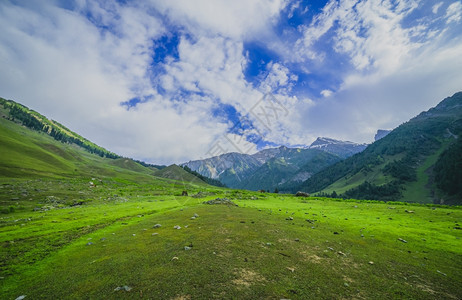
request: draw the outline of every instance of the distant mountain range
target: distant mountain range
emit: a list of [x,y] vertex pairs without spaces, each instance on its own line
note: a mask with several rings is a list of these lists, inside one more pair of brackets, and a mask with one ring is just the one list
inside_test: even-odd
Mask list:
[[201,160],[192,161],[182,164],[199,173],[199,174],[219,180],[229,187],[254,190],[284,190],[291,189],[299,184],[317,172],[330,165],[365,149],[367,145],[341,141],[328,138],[319,138],[307,148],[290,148],[283,146],[276,148],[265,149],[252,155],[237,153],[229,153],[214,157]]
[[435,107],[408,121],[367,147],[364,151],[324,169],[308,179],[302,184],[291,191],[300,190],[311,192],[319,192],[324,195],[328,195],[359,199],[402,200],[411,202],[432,203],[462,204],[462,143],[460,137],[462,133],[462,92],[459,92],[441,102]]

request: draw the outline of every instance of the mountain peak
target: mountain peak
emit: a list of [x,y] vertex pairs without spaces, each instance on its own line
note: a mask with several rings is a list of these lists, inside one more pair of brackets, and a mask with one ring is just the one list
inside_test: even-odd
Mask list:
[[351,156],[365,149],[367,145],[365,144],[360,144],[348,141],[342,141],[326,137],[319,137],[307,148],[312,149],[317,149],[333,154],[337,155],[344,158]]
[[378,129],[376,134],[374,138],[375,141],[377,141],[381,139],[387,135],[392,131],[390,130],[386,130]]

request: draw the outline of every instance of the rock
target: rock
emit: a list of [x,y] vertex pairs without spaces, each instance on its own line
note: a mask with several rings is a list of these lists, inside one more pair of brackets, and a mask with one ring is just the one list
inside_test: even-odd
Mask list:
[[89,246],[94,244],[92,242],[88,242],[86,245]]
[[200,216],[196,213],[195,212],[193,216],[196,218],[198,218]]
[[438,270],[437,269],[437,273],[438,273],[444,276],[446,276],[448,275],[444,273]]
[[196,219],[196,217],[192,216],[194,217],[189,218],[192,220]]
[[270,242],[266,243],[267,246],[271,246],[272,244],[273,243],[268,243]]
[[176,225],[172,228],[176,229],[180,229],[182,228],[178,225]]
[[123,290],[129,292],[132,288],[126,285],[123,286],[119,287],[117,287],[113,290],[115,291],[119,291]]
[[338,235],[340,233],[336,232],[333,232],[334,235]]
[[293,241],[299,242],[300,241],[299,238],[297,238]]
[[175,260],[179,260],[179,258],[178,257],[174,257],[173,256],[172,261]]
[[310,195],[308,193],[300,191],[299,191],[294,195],[297,197],[310,197]]
[[158,235],[158,233],[152,233],[152,236]]
[[407,241],[401,238],[398,238],[398,240],[404,243],[407,243]]
[[414,211],[409,210],[409,212],[406,208],[405,212],[410,213],[414,213]]
[[375,263],[372,261],[367,262],[371,265],[373,265]]
[[155,228],[160,228],[161,226],[161,224],[156,224],[152,227]]
[[346,256],[346,254],[340,251],[337,252],[339,255]]
[[328,247],[329,250],[333,251],[335,250],[331,247]]
[[186,250],[187,251],[192,249],[192,247],[186,246],[184,246],[184,250]]
[[22,300],[26,298],[26,295],[22,295],[18,297],[14,300]]
[[226,198],[217,198],[215,199],[203,202],[203,204],[214,205],[227,205],[238,206],[237,204],[233,203],[230,199]]
[[136,234],[132,234],[132,236],[136,236]]
[[287,220],[293,220],[293,217],[289,217],[287,218],[285,219]]

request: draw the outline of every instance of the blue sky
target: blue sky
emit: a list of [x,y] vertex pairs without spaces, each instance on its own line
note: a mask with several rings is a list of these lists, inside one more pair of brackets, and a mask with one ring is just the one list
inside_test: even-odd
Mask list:
[[392,129],[462,88],[462,4],[460,0],[435,1],[401,0],[332,1],[260,0],[85,1],[51,1],[0,1],[0,96],[18,101],[64,124],[93,141],[119,154],[154,163],[179,163],[225,152],[252,153],[265,147],[310,145],[319,135],[362,143],[371,142],[377,129]]

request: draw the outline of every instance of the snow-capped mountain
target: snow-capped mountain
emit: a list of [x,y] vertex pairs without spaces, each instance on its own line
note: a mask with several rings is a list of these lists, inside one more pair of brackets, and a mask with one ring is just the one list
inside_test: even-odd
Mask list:
[[317,149],[333,154],[337,155],[342,158],[346,158],[351,156],[364,150],[367,146],[367,144],[360,144],[348,141],[342,141],[324,137],[319,137],[307,148],[312,149]]
[[280,184],[295,181],[302,181],[316,172],[323,168],[337,161],[362,151],[367,146],[351,142],[346,142],[328,138],[319,138],[307,148],[290,148],[283,146],[276,148],[271,148],[262,150],[252,155],[237,153],[229,153],[201,160],[190,161],[181,165],[189,167],[190,169],[210,178],[217,179],[229,187],[236,188],[259,189],[274,189]]

